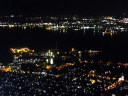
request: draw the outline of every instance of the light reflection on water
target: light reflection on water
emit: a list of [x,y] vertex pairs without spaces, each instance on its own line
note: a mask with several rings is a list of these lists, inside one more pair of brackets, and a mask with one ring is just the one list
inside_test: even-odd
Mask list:
[[0,42],[1,46],[0,51],[0,56],[2,61],[8,58],[9,58],[9,49],[11,48],[28,47],[32,49],[39,50],[52,48],[67,49],[75,48],[80,49],[85,49],[89,50],[91,49],[102,50],[106,52],[111,58],[111,56],[115,56],[121,58],[121,56],[125,56],[126,57],[128,53],[128,48],[127,44],[128,38],[128,33],[126,32],[117,31],[115,30],[112,35],[108,33],[103,36],[103,32],[105,32],[105,29],[98,29],[92,30],[94,29],[88,29],[75,31],[68,29],[63,29],[56,31],[49,31],[42,29],[38,28],[34,28],[32,29],[28,29],[24,30],[20,29],[1,29],[0,37],[1,35]]
[[[90,35],[94,36],[104,36],[102,37],[107,36],[108,36],[112,37],[121,33],[122,32],[126,32],[126,30],[122,31],[123,30],[119,31],[115,30],[101,29],[88,29],[78,30],[80,29],[76,30],[72,30],[72,28],[70,31],[67,29],[57,29],[61,31],[60,32],[58,31],[61,35],[65,35],[63,34],[68,35],[68,33],[72,32],[71,31],[75,31],[72,33],[76,34],[74,33],[78,34],[76,33],[84,35],[92,34]],[[52,31],[53,31],[53,30],[52,29]],[[54,29],[54,31],[55,31],[55,30]],[[57,31],[56,30],[56,32],[57,32]]]

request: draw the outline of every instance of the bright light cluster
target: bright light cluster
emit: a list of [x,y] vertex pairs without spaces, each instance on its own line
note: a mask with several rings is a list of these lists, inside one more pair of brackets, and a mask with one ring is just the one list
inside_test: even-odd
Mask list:
[[28,48],[22,48],[18,49],[16,48],[12,48],[9,50],[13,53],[24,53],[33,52],[35,51]]

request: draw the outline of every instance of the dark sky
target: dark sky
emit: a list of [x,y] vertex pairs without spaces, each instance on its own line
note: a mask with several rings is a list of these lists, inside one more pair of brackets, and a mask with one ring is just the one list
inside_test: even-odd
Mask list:
[[77,0],[0,0],[0,14],[33,14],[51,15],[61,15],[65,14],[70,15],[74,14],[89,15],[115,15],[125,13],[127,13],[128,9],[127,2],[121,1],[120,2],[115,0],[116,1],[110,0]]

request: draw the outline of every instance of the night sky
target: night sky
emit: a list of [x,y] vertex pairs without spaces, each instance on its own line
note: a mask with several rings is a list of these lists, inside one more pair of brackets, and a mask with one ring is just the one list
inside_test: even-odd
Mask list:
[[128,8],[127,4],[128,4],[126,1],[119,1],[121,2],[114,0],[116,1],[110,0],[91,0],[0,0],[0,15],[5,14],[34,14],[51,15],[71,15],[75,14],[85,15],[91,15],[95,16],[102,15],[116,15],[126,13],[128,12]]

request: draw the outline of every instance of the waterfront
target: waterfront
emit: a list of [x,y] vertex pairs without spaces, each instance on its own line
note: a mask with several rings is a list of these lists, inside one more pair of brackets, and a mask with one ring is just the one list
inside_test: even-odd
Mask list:
[[[109,25],[105,24],[104,28],[94,28],[84,27],[85,29],[78,28],[78,29],[73,28],[61,29],[61,28],[56,30],[38,26],[30,28],[27,24],[23,26],[27,28],[22,28],[23,25],[18,25],[21,27],[10,27],[7,25],[6,27],[2,26],[0,28],[0,37],[1,35],[0,42],[1,45],[0,50],[0,74],[1,78],[0,89],[0,95],[7,96],[11,95],[14,96],[31,96],[29,95],[40,96],[44,95],[51,96],[72,96],[78,96],[78,95],[82,96],[87,95],[96,96],[118,96],[127,95],[128,79],[127,73],[128,63],[128,45],[127,47],[128,34],[127,27],[121,23],[124,28],[117,26],[120,28],[119,30],[115,29],[114,25],[111,27],[106,27]],[[71,25],[67,26],[70,27]]]
[[[63,50],[68,50],[74,47],[74,48],[82,50],[91,50],[89,49],[96,50],[101,50],[107,55],[104,55],[108,60],[112,58],[116,60],[127,61],[127,56],[128,52],[127,47],[128,49],[127,43],[128,37],[127,39],[128,33],[126,32],[122,32],[118,34],[111,37],[112,36],[108,35],[102,36],[102,31],[100,32],[92,30],[86,30],[86,32],[82,31],[73,31],[69,30],[67,33],[63,32],[55,31],[49,31],[42,29],[38,28],[30,29],[23,30],[18,28],[14,29],[3,29],[5,28],[1,29],[1,35],[0,42],[1,46],[0,50],[1,56],[0,54],[1,60],[3,56],[3,60],[1,62],[9,59],[10,58],[12,57],[7,55],[11,54],[9,52],[10,47],[11,48],[20,47],[28,47],[34,49],[35,49],[38,51],[40,51],[44,49],[52,49],[57,48]],[[6,36],[7,38],[4,37]],[[7,57],[8,59],[6,59]]]
[[80,0],[76,1],[72,0],[10,0],[1,0],[0,5],[0,96],[128,96],[128,47],[127,43],[128,39],[128,1],[123,1],[119,2],[117,1],[84,0]]

